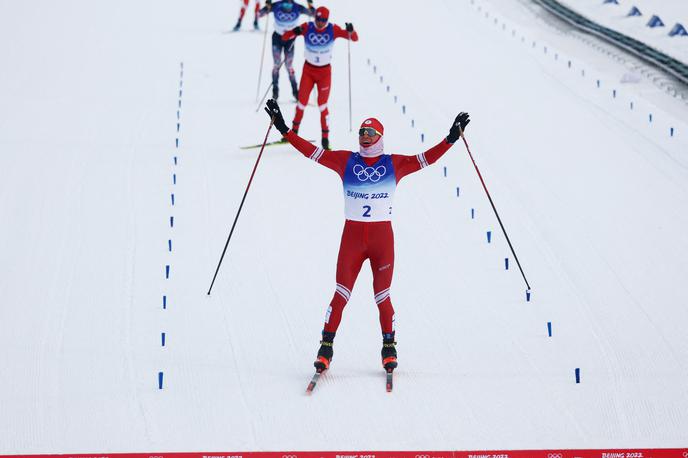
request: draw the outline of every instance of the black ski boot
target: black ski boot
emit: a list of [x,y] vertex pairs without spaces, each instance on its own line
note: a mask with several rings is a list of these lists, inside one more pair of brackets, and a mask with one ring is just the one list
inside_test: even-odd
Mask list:
[[323,150],[330,150],[329,139],[327,138],[322,138],[322,142],[321,142]]
[[395,347],[396,343],[394,340],[395,333],[394,332],[387,334],[383,334],[383,344],[381,352],[382,362],[383,367],[388,371],[394,370],[397,366],[397,352]]
[[233,29],[234,32],[239,31],[239,30],[241,26],[241,18],[240,21],[239,19]]
[[253,26],[255,31],[259,31],[260,30],[259,27],[257,17],[255,20],[254,18]]
[[335,333],[328,332],[322,331],[322,339],[320,342],[321,345],[318,351],[317,358],[314,364],[315,368],[319,371],[323,371],[328,369],[333,356],[333,340],[335,336]]

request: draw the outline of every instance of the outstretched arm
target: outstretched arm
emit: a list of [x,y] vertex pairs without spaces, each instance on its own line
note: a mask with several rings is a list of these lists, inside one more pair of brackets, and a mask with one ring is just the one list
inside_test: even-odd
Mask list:
[[470,121],[468,113],[461,112],[455,119],[449,132],[449,135],[438,144],[424,152],[415,156],[392,155],[392,158],[396,174],[397,182],[407,175],[415,172],[436,162],[447,152],[460,136]]
[[355,42],[358,41],[358,36],[357,32],[353,29],[353,24],[347,22],[344,30],[336,24],[333,26],[333,31],[335,39],[338,38],[345,38]]
[[296,36],[304,34],[307,30],[308,25],[306,24],[308,23],[303,23],[303,24],[291,30],[286,31],[282,36],[282,40],[284,41],[288,41],[296,37]]
[[267,101],[265,110],[274,121],[275,126],[289,143],[297,149],[302,154],[306,157],[338,173],[343,178],[350,151],[333,151],[325,150],[314,145],[299,136],[287,127],[280,110],[279,106],[275,100],[271,99]]

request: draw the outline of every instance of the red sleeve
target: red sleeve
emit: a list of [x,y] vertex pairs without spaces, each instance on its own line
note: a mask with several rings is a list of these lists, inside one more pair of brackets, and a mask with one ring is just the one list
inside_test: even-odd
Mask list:
[[[288,41],[296,37],[296,35],[293,31],[293,29],[285,32],[282,36],[282,40],[284,41]],[[301,28],[302,34],[306,34],[308,26],[307,23],[304,23],[299,26],[300,30]]]
[[392,155],[392,159],[395,171],[397,183],[404,177],[434,163],[438,160],[451,148],[452,144],[443,139],[440,143],[424,152],[414,156],[396,155]]
[[289,143],[293,146],[302,154],[306,157],[338,173],[343,180],[346,165],[350,155],[350,151],[336,151],[324,150],[312,144],[299,136],[291,130],[285,136]]
[[[349,38],[349,33],[344,29],[335,24],[333,27],[333,30],[335,39],[338,38]],[[354,30],[351,34],[351,41],[355,41],[354,42],[358,41],[358,36],[357,31]]]

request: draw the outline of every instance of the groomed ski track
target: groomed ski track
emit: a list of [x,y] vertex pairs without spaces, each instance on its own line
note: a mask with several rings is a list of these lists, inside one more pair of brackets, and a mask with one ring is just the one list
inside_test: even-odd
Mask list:
[[[622,73],[599,64],[599,54],[560,50],[561,35],[504,1],[367,2],[334,0],[329,3],[333,23],[354,22],[361,40],[351,45],[354,132],[348,132],[347,42],[336,41],[330,104],[333,148],[355,148],[356,128],[367,115],[383,120],[386,151],[414,155],[441,140],[459,110],[472,114],[466,136],[534,290],[526,303],[525,286],[463,146],[457,143],[439,163],[400,182],[395,201],[396,262],[392,298],[396,313],[399,360],[393,393],[386,393],[379,355],[381,340],[368,263],[364,264],[336,339],[332,365],[309,398],[305,394],[326,308],[334,290],[335,263],[343,222],[340,178],[283,145],[266,149],[211,297],[205,295],[258,151],[238,148],[261,141],[269,123],[254,101],[263,34],[250,31],[250,12],[240,33],[228,33],[239,9],[235,2],[163,0],[105,2],[30,0],[0,3],[0,159],[0,454],[176,451],[369,450],[463,450],[688,447],[688,287],[688,131],[686,110],[643,85],[620,85]],[[301,134],[318,139],[318,112],[307,107]],[[260,94],[265,90],[273,59],[266,52]],[[298,38],[295,67],[300,75],[304,43]],[[281,73],[282,101],[287,101],[287,78]],[[282,103],[288,122],[295,104]]]

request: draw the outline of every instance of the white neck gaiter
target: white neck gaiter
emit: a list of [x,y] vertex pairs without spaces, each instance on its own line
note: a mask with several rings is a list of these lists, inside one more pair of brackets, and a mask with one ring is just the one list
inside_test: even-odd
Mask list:
[[366,157],[376,157],[382,155],[384,151],[384,147],[383,138],[381,137],[377,142],[368,147],[360,146],[359,152],[361,156]]

